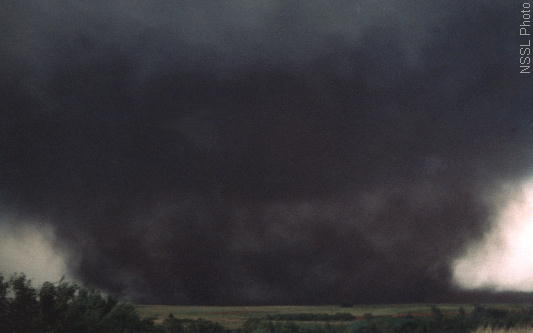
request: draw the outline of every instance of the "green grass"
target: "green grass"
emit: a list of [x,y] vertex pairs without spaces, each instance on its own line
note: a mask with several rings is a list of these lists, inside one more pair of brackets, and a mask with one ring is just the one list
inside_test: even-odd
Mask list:
[[[217,322],[228,328],[239,328],[248,318],[259,317],[264,317],[269,314],[320,313],[326,313],[330,314],[341,313],[350,313],[360,319],[366,313],[370,313],[374,316],[399,316],[408,314],[419,315],[431,313],[431,308],[432,304],[391,304],[389,305],[357,305],[353,307],[344,307],[331,305],[317,306],[179,306],[157,305],[138,305],[137,308],[142,317],[156,319],[156,321],[161,321],[171,312],[176,318],[191,319],[203,319]],[[467,312],[473,310],[473,305],[469,304],[437,304],[443,313],[451,312],[455,312],[462,306]],[[496,305],[493,304],[492,307],[500,307],[508,309],[514,307],[513,305],[500,304]]]

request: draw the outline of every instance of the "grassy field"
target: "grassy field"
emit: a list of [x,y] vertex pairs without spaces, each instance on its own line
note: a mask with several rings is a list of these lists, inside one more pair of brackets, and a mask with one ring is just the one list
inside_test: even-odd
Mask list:
[[[161,321],[171,313],[177,318],[190,319],[203,319],[217,322],[228,328],[240,328],[246,319],[256,317],[264,317],[270,314],[325,313],[331,314],[340,313],[349,313],[360,318],[366,313],[370,313],[374,316],[400,316],[410,314],[415,315],[426,315],[430,313],[432,304],[392,304],[390,305],[357,305],[353,307],[345,307],[329,305],[319,306],[179,306],[157,305],[138,305],[137,308],[142,317],[156,319],[156,322]],[[438,304],[439,309],[444,313],[455,313],[461,306],[468,312],[473,309],[473,304]],[[515,307],[519,307],[521,305],[491,304],[492,307],[499,307],[507,309]]]

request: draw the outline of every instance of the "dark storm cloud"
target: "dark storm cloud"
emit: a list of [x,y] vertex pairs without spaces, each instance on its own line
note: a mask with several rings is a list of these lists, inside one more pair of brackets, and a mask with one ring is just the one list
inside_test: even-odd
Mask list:
[[91,1],[5,1],[1,6],[1,88],[3,105],[0,121],[0,193],[3,209],[46,221],[55,227],[59,245],[74,253],[73,274],[86,283],[147,302],[188,303],[293,303],[433,301],[463,298],[451,285],[449,263],[471,240],[480,237],[493,211],[482,198],[501,183],[527,177],[531,171],[532,128],[530,82],[516,73],[518,5],[500,1],[411,1],[216,1]]

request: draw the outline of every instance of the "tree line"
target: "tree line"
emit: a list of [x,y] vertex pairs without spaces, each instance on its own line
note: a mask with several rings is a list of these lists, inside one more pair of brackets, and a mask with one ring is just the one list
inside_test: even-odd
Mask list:
[[287,313],[289,314],[277,314],[267,315],[266,318],[267,320],[282,321],[352,321],[356,319],[356,317],[349,313],[337,313],[333,314],[323,313],[297,313],[293,314]]
[[81,287],[76,284],[63,281],[56,283],[45,282],[38,290],[32,286],[30,280],[23,274],[17,274],[8,279],[0,274],[0,332],[13,333],[88,333],[96,332],[107,333],[125,332],[134,333],[163,332],[150,321],[141,319],[131,304],[123,303],[110,296],[106,296],[95,290]]
[[475,306],[473,311],[467,313],[462,307],[456,314],[445,314],[435,305],[427,316],[418,316],[408,315],[400,317],[382,316],[373,316],[368,313],[357,320],[348,324],[338,323],[330,323],[309,325],[305,324],[298,324],[293,321],[275,321],[269,320],[269,316],[249,319],[242,328],[243,333],[470,333],[481,327],[500,328],[507,328],[533,326],[533,306],[525,306],[520,309],[512,310],[479,306]]
[[524,307],[519,310],[508,310],[477,306],[469,314],[461,309],[457,314],[443,314],[438,307],[433,307],[430,315],[423,317],[405,316],[400,318],[386,317],[375,317],[370,314],[357,318],[350,314],[273,314],[260,318],[249,318],[240,329],[229,330],[217,323],[201,319],[195,320],[175,318],[171,313],[163,322],[156,324],[152,320],[140,317],[133,305],[123,302],[95,290],[62,280],[57,283],[46,282],[38,288],[33,287],[30,280],[23,274],[16,274],[7,280],[0,274],[0,333],[7,333],[447,333],[468,333],[480,327],[507,328],[533,325],[533,307]]

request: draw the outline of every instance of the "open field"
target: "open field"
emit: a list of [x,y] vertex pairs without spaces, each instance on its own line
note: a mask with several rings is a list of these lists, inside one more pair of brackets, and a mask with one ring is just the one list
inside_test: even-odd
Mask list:
[[[338,313],[349,313],[360,318],[366,313],[370,313],[374,316],[401,316],[410,314],[414,316],[423,315],[430,315],[432,304],[391,304],[387,305],[358,305],[351,307],[343,307],[334,305],[312,306],[180,306],[158,305],[141,305],[135,306],[142,317],[155,319],[157,322],[162,320],[171,313],[177,318],[188,319],[203,319],[217,322],[228,328],[239,328],[248,318],[261,317],[274,314],[321,313],[333,314]],[[471,304],[436,304],[444,314],[449,313],[456,313],[460,307],[463,307],[467,313],[475,307]],[[505,304],[492,304],[489,306],[500,308],[509,309],[521,307],[523,305]]]

